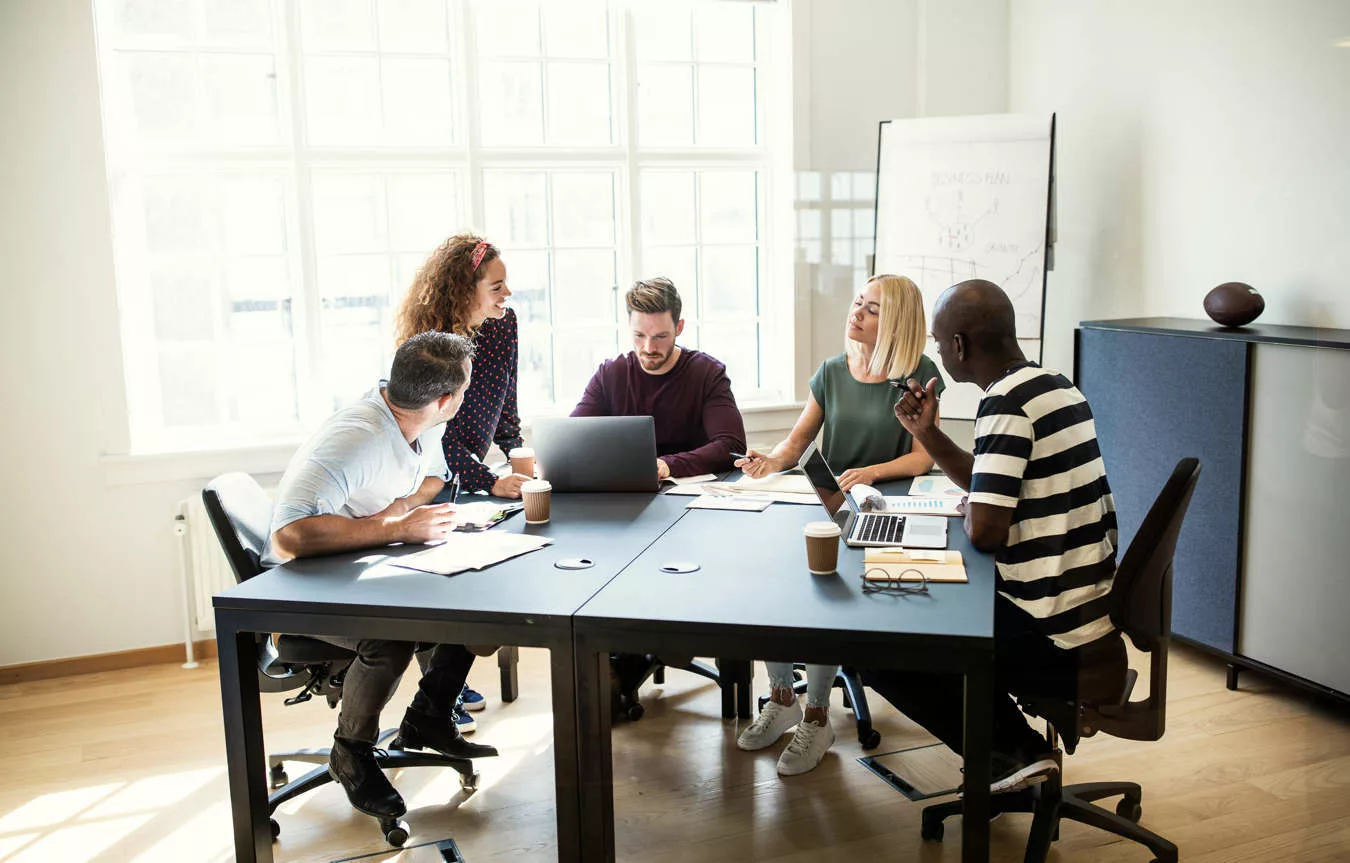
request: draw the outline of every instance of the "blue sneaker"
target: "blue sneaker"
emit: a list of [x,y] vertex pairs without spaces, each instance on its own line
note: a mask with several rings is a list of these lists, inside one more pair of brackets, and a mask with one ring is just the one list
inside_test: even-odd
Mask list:
[[461,734],[466,735],[476,731],[476,721],[470,714],[457,708],[452,714],[452,718]]
[[460,707],[464,710],[472,712],[476,712],[485,709],[486,703],[484,696],[466,685],[463,689],[459,697]]

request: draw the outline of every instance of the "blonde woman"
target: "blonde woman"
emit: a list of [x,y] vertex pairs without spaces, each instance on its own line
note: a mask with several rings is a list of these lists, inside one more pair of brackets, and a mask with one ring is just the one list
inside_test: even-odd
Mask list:
[[[936,378],[938,394],[946,387],[936,364],[923,353],[927,330],[921,293],[912,280],[898,275],[877,275],[868,280],[855,298],[846,319],[844,352],[823,362],[811,379],[807,403],[788,437],[766,454],[751,450],[735,464],[752,478],[795,467],[805,448],[823,431],[822,454],[833,469],[843,471],[838,480],[845,491],[860,483],[868,485],[923,474],[933,467],[933,459],[895,419],[894,406],[906,390],[892,387],[888,381],[913,377],[923,384]],[[740,749],[756,750],[768,747],[795,725],[797,731],[777,762],[780,775],[802,774],[816,767],[835,739],[828,718],[829,697],[837,666],[807,665],[807,706],[803,713],[794,691],[791,663],[766,663],[772,689],[770,702],[738,739]]]

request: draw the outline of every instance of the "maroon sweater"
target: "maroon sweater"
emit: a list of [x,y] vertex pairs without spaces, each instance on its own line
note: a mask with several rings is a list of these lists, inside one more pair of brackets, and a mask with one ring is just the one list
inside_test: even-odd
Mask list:
[[732,468],[733,451],[744,452],[745,436],[743,421],[733,396],[723,363],[697,350],[683,349],[674,367],[664,375],[653,375],[643,370],[634,352],[601,363],[571,416],[653,416],[657,451],[674,477],[724,472]]

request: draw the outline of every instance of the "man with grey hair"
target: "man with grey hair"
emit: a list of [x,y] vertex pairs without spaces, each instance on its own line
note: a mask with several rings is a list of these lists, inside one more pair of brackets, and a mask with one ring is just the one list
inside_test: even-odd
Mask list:
[[[473,347],[466,339],[449,333],[423,332],[407,340],[396,352],[389,379],[329,418],[291,460],[278,489],[264,565],[275,565],[289,559],[343,552],[400,542],[419,543],[442,538],[453,529],[453,505],[432,503],[450,476],[440,444],[444,424],[458,412],[470,378]],[[379,818],[396,818],[406,813],[405,803],[378,766],[374,753],[381,710],[393,695],[416,649],[415,643],[374,639],[329,637],[322,639],[353,650],[358,655],[347,670],[329,769],[357,810]],[[475,656],[462,645],[441,644],[430,651],[417,692],[399,729],[405,748],[430,748],[452,757],[471,758],[498,754],[493,747],[466,742],[451,716]]]

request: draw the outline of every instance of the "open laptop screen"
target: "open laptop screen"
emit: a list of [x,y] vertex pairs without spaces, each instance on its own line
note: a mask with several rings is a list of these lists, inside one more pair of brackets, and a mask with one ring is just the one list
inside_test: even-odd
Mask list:
[[808,448],[801,461],[801,467],[812,485],[821,502],[833,518],[847,500],[847,495],[840,488],[830,468],[819,451],[818,447],[813,443]]

